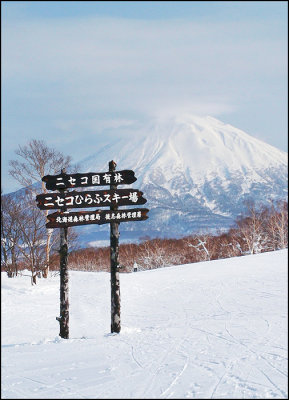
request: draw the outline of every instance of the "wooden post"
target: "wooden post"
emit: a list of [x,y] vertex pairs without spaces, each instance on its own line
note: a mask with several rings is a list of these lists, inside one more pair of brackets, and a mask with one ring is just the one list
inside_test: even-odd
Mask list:
[[[110,249],[111,271],[111,333],[119,333],[121,329],[120,318],[120,292],[119,269],[119,223],[115,222],[110,222]],[[109,162],[109,171],[114,173],[116,164],[113,160]],[[111,182],[110,187],[111,190],[116,190],[118,186]],[[118,209],[117,205],[111,205],[110,210],[115,211]]]
[[[67,262],[68,256],[68,245],[67,234],[69,228],[65,227],[60,229],[60,248],[59,252],[60,256],[60,317],[55,318],[60,322],[60,331],[59,336],[68,340],[69,336],[69,278]],[[58,189],[62,194],[65,190],[63,189]],[[65,173],[65,169],[61,169],[61,173]]]

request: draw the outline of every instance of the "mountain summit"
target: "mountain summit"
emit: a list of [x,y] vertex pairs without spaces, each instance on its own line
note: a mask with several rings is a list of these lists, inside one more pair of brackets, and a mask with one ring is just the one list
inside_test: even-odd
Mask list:
[[177,236],[189,234],[201,230],[224,229],[229,227],[237,216],[244,210],[244,202],[247,198],[264,204],[270,200],[283,199],[287,198],[287,154],[249,135],[241,130],[211,117],[188,116],[184,118],[176,118],[164,120],[153,120],[142,126],[134,125],[127,127],[127,132],[113,140],[108,137],[107,142],[94,153],[81,162],[81,172],[90,172],[106,171],[110,160],[116,160],[118,170],[125,169],[133,169],[138,180],[131,186],[142,190],[148,202],[145,206],[151,210],[147,221],[142,223],[127,223],[122,226],[122,230],[131,230],[154,236]]

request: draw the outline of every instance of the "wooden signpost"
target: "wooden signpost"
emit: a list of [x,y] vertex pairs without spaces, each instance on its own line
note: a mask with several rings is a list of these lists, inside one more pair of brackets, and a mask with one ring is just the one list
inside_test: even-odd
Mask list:
[[[60,247],[59,251],[60,259],[60,317],[56,317],[60,324],[60,334],[59,334],[62,338],[69,339],[69,276],[67,264],[68,262],[68,230],[67,226],[63,226],[60,230]],[[60,193],[64,193],[66,191],[63,189],[59,189]],[[66,211],[66,209],[63,210]]]
[[[120,292],[119,269],[119,222],[110,222],[110,249],[111,271],[111,333],[119,333],[121,329],[120,318]],[[112,174],[115,170],[116,164],[113,160],[109,162],[109,170]],[[116,202],[109,207],[111,212],[117,213],[118,207]],[[117,188],[115,184],[110,185],[111,193]]]
[[[42,178],[48,190],[58,190],[58,193],[41,194],[36,197],[37,205],[41,210],[61,209],[47,216],[46,228],[60,228],[60,317],[55,318],[60,322],[60,337],[69,339],[69,310],[67,257],[68,253],[67,234],[68,227],[81,225],[110,223],[110,249],[111,271],[111,333],[119,333],[121,329],[120,318],[120,294],[119,271],[119,223],[123,222],[147,220],[149,210],[145,208],[119,209],[118,206],[143,205],[147,200],[142,197],[143,193],[137,189],[117,189],[117,185],[134,183],[136,179],[133,171],[129,170],[115,171],[116,163],[113,161],[109,161],[109,172],[98,173],[68,174],[63,169],[59,175],[47,175]],[[109,185],[109,190],[89,191],[66,191],[70,188],[94,186],[104,186]],[[110,210],[102,210],[71,212],[66,209],[71,208],[94,208],[96,207],[110,207]]]

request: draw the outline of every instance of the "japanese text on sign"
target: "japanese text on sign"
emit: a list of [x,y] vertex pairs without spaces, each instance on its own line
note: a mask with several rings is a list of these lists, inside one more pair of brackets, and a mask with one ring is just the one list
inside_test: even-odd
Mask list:
[[103,224],[108,223],[113,221],[118,222],[123,222],[144,220],[148,218],[147,213],[150,210],[137,208],[138,209],[133,209],[117,211],[113,211],[99,210],[87,212],[77,212],[67,213],[58,212],[48,215],[47,217],[49,221],[46,225],[47,228],[52,227],[72,226],[76,225],[93,224]]
[[136,178],[133,171],[129,170],[124,170],[122,171],[107,172],[103,173],[69,174],[50,175],[45,176],[41,179],[46,183],[46,188],[50,190],[55,190],[60,189],[81,187],[94,186],[113,185],[126,184],[130,184],[136,181]]
[[118,205],[143,204],[147,201],[142,196],[142,192],[132,189],[123,189],[121,190],[117,190],[90,192],[69,192],[65,194],[52,193],[43,195],[38,195],[35,199],[39,202],[38,207],[42,209],[61,208],[80,208],[100,206],[110,206],[111,204]]

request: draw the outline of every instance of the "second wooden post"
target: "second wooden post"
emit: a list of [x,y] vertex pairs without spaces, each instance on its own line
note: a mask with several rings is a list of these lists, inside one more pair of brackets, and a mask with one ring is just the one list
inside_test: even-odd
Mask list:
[[[69,284],[68,261],[68,227],[64,227],[60,229],[60,248],[59,252],[60,256],[60,317],[55,318],[60,322],[60,331],[59,335],[61,338],[68,339],[69,337]],[[61,189],[60,188],[59,192],[64,194],[65,190]],[[61,169],[61,173],[66,173],[65,169]],[[65,207],[63,211],[67,211]]]
[[[120,312],[120,292],[119,269],[119,223],[115,222],[110,222],[110,250],[111,272],[111,333],[119,333],[121,329]],[[109,171],[114,173],[116,164],[113,160],[109,162]],[[118,186],[111,182],[110,186],[110,190],[116,190]],[[109,210],[115,211],[118,209],[117,205],[111,205]]]

